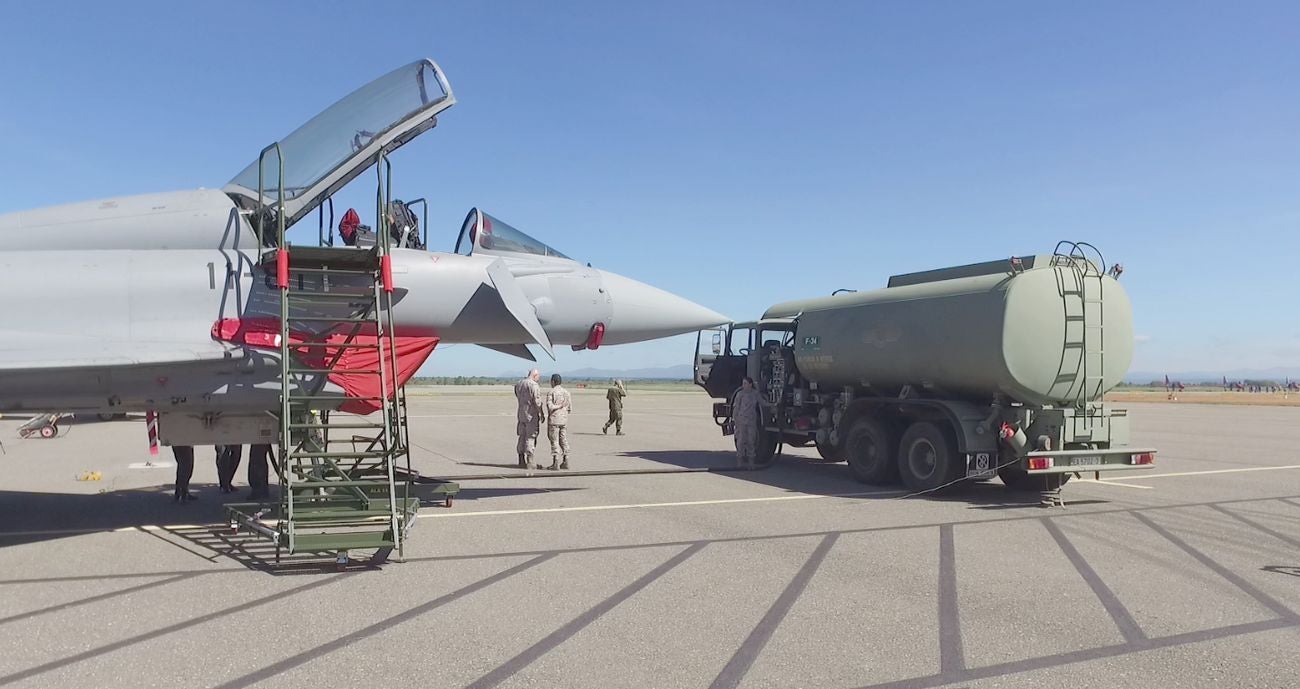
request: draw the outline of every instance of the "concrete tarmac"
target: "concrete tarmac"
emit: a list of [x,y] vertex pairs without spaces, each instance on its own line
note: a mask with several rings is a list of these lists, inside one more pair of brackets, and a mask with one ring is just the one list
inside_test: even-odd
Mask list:
[[[151,457],[141,420],[67,424],[55,440],[18,440],[15,419],[0,422],[0,687],[280,687],[391,684],[434,687],[1108,687],[1295,687],[1300,670],[1300,408],[1132,403],[1134,443],[1159,448],[1156,468],[1100,482],[1073,481],[1065,487],[1066,508],[1046,509],[992,481],[941,497],[906,497],[900,489],[856,484],[845,465],[824,465],[812,449],[792,449],[772,470],[588,475],[514,469],[513,400],[505,390],[423,389],[411,397],[413,464],[423,475],[468,477],[450,510],[432,500],[423,508],[402,562],[336,571],[316,560],[274,570],[266,543],[224,531],[212,451],[196,449],[197,504],[172,505],[170,451]],[[725,469],[735,462],[700,393],[637,392],[627,398],[625,437],[600,434],[606,413],[602,391],[576,391],[571,466],[578,470]]]

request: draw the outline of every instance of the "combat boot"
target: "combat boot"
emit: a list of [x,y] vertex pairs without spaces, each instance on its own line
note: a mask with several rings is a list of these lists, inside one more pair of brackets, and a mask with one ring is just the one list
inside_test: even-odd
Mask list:
[[559,463],[557,458],[553,456],[551,465],[547,469],[554,471],[559,469]]
[[602,433],[607,435],[608,433],[609,425],[607,424],[602,427]]
[[519,468],[528,469],[529,467],[528,463],[526,462],[525,457],[523,453],[518,453],[518,464]]
[[559,467],[562,470],[568,470],[569,468],[568,459],[566,455]]

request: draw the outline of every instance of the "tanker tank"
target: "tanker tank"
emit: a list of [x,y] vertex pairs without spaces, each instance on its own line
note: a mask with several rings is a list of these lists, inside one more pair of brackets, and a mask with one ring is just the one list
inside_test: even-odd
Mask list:
[[1131,362],[1134,345],[1131,305],[1114,269],[1109,275],[1101,265],[1078,257],[1040,255],[896,276],[882,289],[775,304],[763,319],[798,318],[794,355],[799,370],[822,391],[857,385],[893,397],[909,385],[925,396],[941,395],[986,403],[1001,395],[1012,401],[1034,406],[1076,404],[1097,399],[1120,382]]

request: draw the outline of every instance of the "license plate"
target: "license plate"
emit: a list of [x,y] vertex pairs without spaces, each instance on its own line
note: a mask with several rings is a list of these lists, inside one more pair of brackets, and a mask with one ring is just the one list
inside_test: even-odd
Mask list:
[[1069,458],[1069,466],[1099,465],[1103,463],[1101,455],[1083,455],[1081,456],[1073,456]]

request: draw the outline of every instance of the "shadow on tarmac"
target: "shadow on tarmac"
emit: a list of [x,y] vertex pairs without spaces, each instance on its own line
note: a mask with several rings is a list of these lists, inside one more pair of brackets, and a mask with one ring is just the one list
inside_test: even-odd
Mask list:
[[[779,456],[769,467],[750,470],[736,468],[736,455],[733,451],[705,450],[670,450],[666,451],[632,451],[621,453],[622,456],[644,459],[688,470],[705,470],[754,483],[795,492],[866,499],[898,499],[908,494],[902,484],[884,485],[870,485],[859,482],[846,463],[834,463],[787,455]],[[910,499],[918,499],[969,504],[972,509],[986,510],[1019,509],[1039,506],[1039,493],[1008,490],[999,480],[985,482],[963,483],[936,494],[920,495]],[[1066,501],[1067,505],[1111,504],[1104,500],[1070,500],[1066,483]]]
[[[127,529],[160,528],[166,531],[177,529],[205,529],[226,523],[224,503],[249,501],[247,488],[231,494],[220,494],[215,483],[191,483],[191,489],[200,499],[187,503],[172,502],[173,487],[169,484],[150,488],[109,491],[101,493],[83,494],[0,491],[0,548],[92,533]],[[455,501],[471,501],[532,494],[574,491],[582,488],[491,487],[487,488],[463,488],[455,496]],[[433,486],[412,486],[412,493],[425,509],[444,509],[444,496],[433,493]],[[278,489],[272,486],[272,496],[278,495]]]

